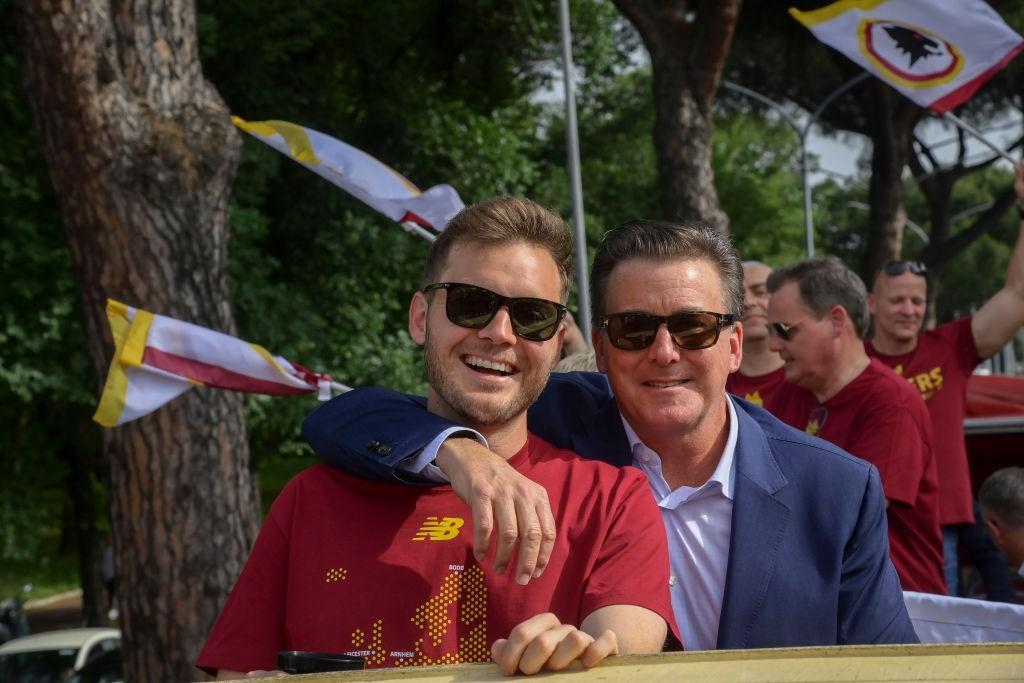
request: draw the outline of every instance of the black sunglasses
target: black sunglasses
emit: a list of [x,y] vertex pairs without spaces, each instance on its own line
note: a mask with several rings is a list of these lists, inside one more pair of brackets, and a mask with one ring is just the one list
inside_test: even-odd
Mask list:
[[657,316],[641,312],[626,312],[607,315],[599,319],[598,328],[605,329],[612,346],[622,350],[640,350],[649,347],[654,341],[661,325],[665,324],[673,342],[677,347],[687,350],[696,350],[708,348],[717,343],[722,328],[736,322],[736,315],[701,311],[685,311],[666,316]]
[[927,275],[927,269],[924,263],[917,261],[898,260],[900,261],[890,261],[883,267],[883,271],[886,275],[893,276],[897,276],[909,272],[916,275],[923,276]]
[[810,318],[810,315],[794,323],[789,324],[776,322],[768,324],[769,331],[775,334],[785,341],[791,340],[792,332],[801,324]]
[[447,290],[446,307],[447,318],[454,324],[465,328],[482,329],[489,324],[502,306],[507,307],[513,331],[519,337],[533,341],[545,341],[553,337],[567,309],[561,304],[540,298],[520,297],[506,297],[481,287],[460,283],[434,283],[423,288],[424,292],[441,289]]

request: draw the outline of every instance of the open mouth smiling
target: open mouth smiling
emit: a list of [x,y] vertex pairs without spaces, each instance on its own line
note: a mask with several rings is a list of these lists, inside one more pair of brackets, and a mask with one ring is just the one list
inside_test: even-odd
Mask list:
[[683,385],[689,382],[689,380],[678,380],[656,381],[652,380],[643,382],[644,386],[660,389],[670,388]]
[[487,375],[504,377],[509,376],[517,372],[517,368],[513,364],[483,358],[478,356],[470,355],[463,355],[462,360],[469,368],[478,373]]

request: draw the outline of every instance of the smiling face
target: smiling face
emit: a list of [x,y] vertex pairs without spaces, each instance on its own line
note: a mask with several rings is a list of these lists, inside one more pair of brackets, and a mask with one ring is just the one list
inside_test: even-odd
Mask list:
[[[726,419],[725,385],[728,374],[739,368],[743,333],[740,325],[723,328],[716,344],[706,349],[684,350],[674,345],[666,328],[662,324],[652,345],[642,350],[621,350],[612,346],[605,331],[594,332],[594,343],[599,368],[607,374],[621,412],[643,441],[650,446],[701,432],[718,433]],[[685,311],[727,312],[723,299],[721,277],[710,261],[681,259],[663,261],[637,258],[624,261],[614,267],[607,282],[604,313],[641,312],[659,316]]]
[[771,294],[768,309],[768,320],[772,323],[780,323],[791,326],[788,332],[788,340],[773,332],[770,341],[770,349],[779,354],[785,363],[785,379],[812,391],[816,390],[828,382],[835,352],[835,325],[828,315],[819,320],[803,303],[797,282],[789,281]]
[[[543,342],[524,340],[513,333],[507,307],[500,308],[488,325],[478,330],[460,327],[449,321],[445,310],[447,291],[439,290],[426,294],[417,291],[410,305],[409,330],[413,340],[424,346],[426,373],[430,385],[428,408],[439,415],[479,429],[502,427],[517,419],[525,422],[525,411],[539,396],[559,356],[563,327],[550,339]],[[472,242],[461,242],[453,245],[437,281],[471,284],[511,297],[531,297],[561,302],[561,281],[553,258],[542,248],[522,243],[495,246]]]
[[770,295],[767,288],[767,280],[772,271],[771,267],[761,264],[754,264],[744,267],[744,314],[742,320],[745,340],[756,342],[766,340],[768,336],[767,319],[767,308]]
[[927,283],[925,277],[907,272],[897,276],[890,276],[883,273],[876,279],[873,290],[868,299],[869,310],[874,318],[875,336],[902,344],[914,341],[922,328],[926,310]]

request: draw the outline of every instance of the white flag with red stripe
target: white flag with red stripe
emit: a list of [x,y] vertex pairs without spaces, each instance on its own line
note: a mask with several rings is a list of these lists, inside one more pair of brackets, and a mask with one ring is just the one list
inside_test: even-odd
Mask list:
[[411,222],[440,232],[455,215],[465,206],[455,189],[446,184],[437,185],[422,192],[408,179],[370,155],[341,141],[312,129],[287,122],[274,120],[251,123],[233,115],[232,120],[237,127],[296,161],[395,221],[401,223]]
[[194,386],[207,386],[253,393],[280,395],[318,392],[324,398],[328,397],[332,383],[329,375],[310,371],[279,356],[275,356],[262,347],[219,332],[108,300],[107,314],[115,344],[115,352],[94,420],[105,427],[113,427],[147,415]]
[[964,103],[988,80],[1024,49],[1024,39],[1009,27],[995,11],[981,0],[842,0],[821,8],[804,12],[791,8],[790,14],[812,31],[814,35],[890,85],[921,106],[942,114]]

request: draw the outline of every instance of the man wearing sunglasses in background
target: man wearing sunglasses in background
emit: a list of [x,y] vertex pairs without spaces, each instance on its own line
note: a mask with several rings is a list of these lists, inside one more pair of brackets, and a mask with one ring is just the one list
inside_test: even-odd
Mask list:
[[[960,318],[927,331],[923,330],[927,304],[926,267],[919,262],[899,261],[889,263],[877,274],[868,301],[874,324],[874,336],[866,342],[867,352],[906,378],[925,400],[932,422],[939,479],[940,520],[943,528],[945,574],[951,595],[958,595],[958,536],[961,528],[974,522],[972,492],[963,428],[968,378],[981,361],[997,352],[1011,340],[1024,323],[1024,231],[1020,231],[1011,255],[1004,286],[973,315]],[[1014,187],[1024,226],[1024,166],[1018,165]]]
[[786,383],[767,400],[765,407],[787,424],[816,435],[878,467],[886,499],[891,557],[905,590],[943,594],[947,593],[942,570],[942,548],[938,511],[938,486],[928,413],[918,393],[890,369],[867,356],[862,340],[869,323],[865,287],[861,279],[834,256],[807,259],[774,271],[767,281],[771,296],[768,309],[773,348],[785,361]]
[[546,572],[527,586],[517,585],[512,577],[486,572],[473,560],[471,538],[462,529],[470,509],[449,490],[364,482],[319,464],[292,479],[275,501],[247,563],[200,656],[198,666],[227,678],[249,670],[272,669],[278,650],[312,650],[360,655],[373,667],[496,661],[507,674],[563,669],[576,659],[590,667],[610,654],[660,652],[672,617],[667,553],[657,511],[641,473],[581,459],[528,433],[525,410],[538,397],[559,357],[565,301],[571,281],[571,238],[560,217],[526,199],[502,198],[470,206],[455,217],[429,250],[422,289],[414,294],[409,309],[409,335],[423,347],[429,387],[428,411],[476,429],[506,466],[531,477],[549,492],[553,520],[564,533],[556,540]]
[[[594,340],[597,362],[603,373],[557,373],[529,414],[531,430],[586,457],[641,468],[661,511],[672,567],[672,603],[686,649],[747,648],[848,643],[917,642],[886,546],[884,497],[875,468],[829,444],[786,426],[763,410],[725,393],[726,378],[741,362],[743,290],[741,263],[729,239],[708,226],[634,221],[606,233],[592,265]],[[506,564],[512,544],[519,539],[517,575],[524,582],[544,571],[546,541],[554,532],[529,488],[494,456],[470,439],[450,438],[438,452],[436,436],[460,427],[421,410],[410,409],[406,397],[377,390],[334,398],[331,414],[313,414],[303,426],[307,439],[330,464],[382,477],[398,476],[434,459],[464,497],[473,500],[479,554],[492,534]],[[385,458],[361,445],[370,435],[395,446]],[[372,430],[356,432],[367,419],[373,421]]]
[[743,265],[744,281],[744,311],[742,320],[744,333],[742,362],[739,370],[728,377],[727,390],[732,393],[760,406],[764,405],[765,399],[785,381],[782,358],[769,347],[769,331],[767,323],[767,307],[770,294],[767,289],[767,280],[772,271],[771,267],[759,261],[744,261]]

